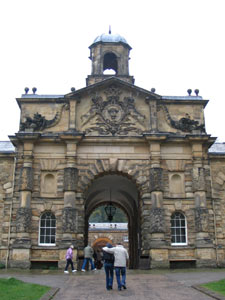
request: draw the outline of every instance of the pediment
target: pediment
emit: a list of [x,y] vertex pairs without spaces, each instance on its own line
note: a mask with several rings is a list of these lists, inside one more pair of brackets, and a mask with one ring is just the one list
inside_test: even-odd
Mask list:
[[79,102],[77,116],[77,121],[79,125],[79,130],[85,133],[86,136],[94,136],[98,135],[103,136],[140,136],[147,130],[149,115],[149,110],[148,105],[146,102],[146,98],[151,99],[158,99],[161,97],[144,89],[142,89],[114,77],[108,79],[67,95],[71,99],[79,99]]
[[121,89],[126,89],[126,90],[131,92],[134,94],[140,94],[140,93],[151,99],[161,99],[161,96],[157,94],[147,90],[139,87],[133,84],[131,84],[116,77],[117,76],[113,76],[102,81],[101,81],[94,84],[75,91],[65,95],[65,98],[73,98],[73,97],[82,99],[82,95],[89,93],[89,94],[94,93],[100,89],[102,89],[106,88],[111,85],[114,85]]

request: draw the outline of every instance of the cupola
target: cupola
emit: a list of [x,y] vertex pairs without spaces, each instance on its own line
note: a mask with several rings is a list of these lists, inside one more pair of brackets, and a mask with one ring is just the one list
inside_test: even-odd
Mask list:
[[114,76],[125,81],[134,84],[134,77],[129,75],[129,53],[132,48],[130,46],[127,42],[125,38],[118,34],[112,34],[110,29],[108,34],[102,34],[96,38],[89,48],[90,50],[90,58],[92,62],[92,68],[91,75],[88,76],[87,81],[87,86],[103,80],[110,77]]

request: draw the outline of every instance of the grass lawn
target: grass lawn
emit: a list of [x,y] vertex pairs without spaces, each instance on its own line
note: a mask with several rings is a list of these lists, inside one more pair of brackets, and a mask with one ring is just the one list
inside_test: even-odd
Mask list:
[[14,278],[5,279],[1,278],[3,279],[0,279],[0,299],[3,300],[39,300],[49,289],[50,291],[50,287],[27,283],[21,281]]
[[202,285],[204,287],[210,290],[215,292],[220,293],[220,294],[225,296],[225,279],[222,280],[214,282],[212,282]]

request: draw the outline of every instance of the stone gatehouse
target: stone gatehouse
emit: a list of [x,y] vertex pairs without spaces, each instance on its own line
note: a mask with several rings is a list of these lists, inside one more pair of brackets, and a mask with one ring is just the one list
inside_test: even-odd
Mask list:
[[[128,233],[130,260],[130,268],[139,268],[148,260],[149,268],[168,267],[171,262],[188,261],[194,262],[197,267],[206,266],[225,266],[225,144],[214,144],[215,138],[206,133],[205,128],[204,109],[208,101],[203,99],[195,89],[195,96],[188,89],[188,96],[163,96],[156,93],[154,89],[150,91],[134,85],[134,77],[129,75],[129,55],[131,48],[123,37],[109,33],[98,36],[90,47],[90,55],[92,70],[86,81],[86,87],[78,90],[71,88],[71,93],[64,95],[38,95],[35,88],[30,94],[27,88],[21,98],[16,99],[21,111],[20,128],[18,132],[9,137],[11,142],[0,142],[0,261],[12,267],[29,268],[32,262],[57,262],[60,268],[64,265],[65,252],[70,243],[74,244],[77,263],[82,258],[84,246],[88,239],[88,220],[90,215],[97,206],[104,205],[110,201],[126,213],[128,220]],[[106,73],[108,69],[114,70],[113,76]]]

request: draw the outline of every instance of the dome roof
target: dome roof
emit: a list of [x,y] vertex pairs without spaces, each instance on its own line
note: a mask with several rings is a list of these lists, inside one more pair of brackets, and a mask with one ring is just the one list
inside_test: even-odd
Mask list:
[[91,48],[94,44],[101,42],[106,43],[121,43],[125,44],[130,48],[131,48],[127,42],[125,38],[118,34],[114,34],[108,33],[109,34],[104,33],[96,37],[92,45],[91,44]]

